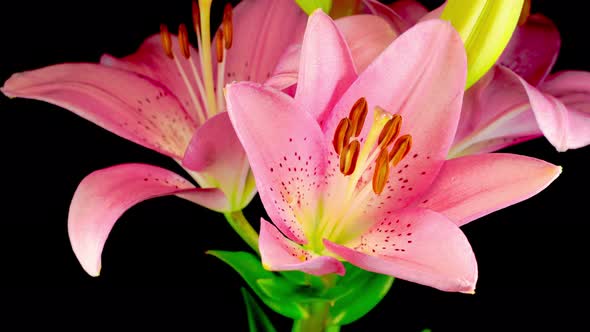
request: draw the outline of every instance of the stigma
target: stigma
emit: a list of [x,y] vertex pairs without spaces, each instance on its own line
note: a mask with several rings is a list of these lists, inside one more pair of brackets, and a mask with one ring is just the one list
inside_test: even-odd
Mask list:
[[372,191],[378,195],[382,193],[389,179],[390,170],[398,165],[410,152],[412,144],[412,136],[408,134],[399,136],[402,128],[402,116],[398,114],[391,114],[377,106],[374,110],[374,119],[364,140],[359,139],[368,113],[368,105],[365,98],[361,97],[355,102],[350,111],[349,116],[341,119],[335,131],[332,143],[335,151],[339,155],[340,172],[352,182],[352,188],[356,188],[356,184],[366,171],[372,171],[372,179],[370,183]]
[[[211,40],[210,19],[211,0],[193,0],[192,5],[192,26],[197,38],[198,52],[191,52],[188,30],[186,24],[180,24],[178,28],[178,46],[174,45],[170,32],[165,24],[160,24],[160,32],[163,51],[167,57],[174,61],[184,83],[187,88],[194,107],[193,111],[201,123],[225,109],[225,101],[223,97],[223,90],[226,60],[228,51],[231,47],[233,42],[233,10],[231,4],[227,3],[224,8],[222,21],[215,35],[214,42]],[[177,47],[181,56],[187,60],[188,66],[183,66],[180,61],[174,54],[173,47]],[[214,78],[213,64],[217,67],[216,73],[218,77]],[[212,58],[215,52],[215,59]]]

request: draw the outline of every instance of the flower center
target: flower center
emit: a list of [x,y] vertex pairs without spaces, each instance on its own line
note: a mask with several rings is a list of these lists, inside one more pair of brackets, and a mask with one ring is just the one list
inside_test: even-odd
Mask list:
[[[193,27],[197,37],[198,49],[197,59],[192,55],[186,24],[180,24],[178,31],[178,41],[181,55],[188,61],[188,66],[184,66],[174,54],[172,49],[173,45],[170,34],[166,25],[161,24],[160,29],[163,49],[167,56],[174,61],[191,98],[194,105],[194,111],[201,123],[224,109],[225,103],[223,96],[223,88],[227,51],[231,48],[233,35],[232,7],[229,3],[225,5],[222,22],[216,34],[215,45],[217,69],[217,80],[213,79],[213,70],[210,25],[210,12],[212,0],[193,1],[192,9]],[[196,66],[195,61],[199,61],[200,69]]]
[[360,98],[353,106],[348,117],[342,119],[336,129],[332,143],[336,153],[339,157],[339,169],[342,174],[330,190],[334,195],[327,207],[331,210],[320,224],[319,237],[337,241],[362,231],[371,225],[371,220],[363,220],[371,218],[369,208],[369,201],[382,193],[389,179],[390,170],[398,165],[409,153],[412,145],[412,136],[408,134],[399,136],[402,125],[402,116],[397,114],[392,115],[377,106],[374,111],[374,119],[368,132],[364,139],[359,138],[368,112],[368,106],[365,98]]

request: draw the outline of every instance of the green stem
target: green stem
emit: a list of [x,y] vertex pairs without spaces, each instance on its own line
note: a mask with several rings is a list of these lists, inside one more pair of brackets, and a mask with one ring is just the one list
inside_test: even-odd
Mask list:
[[241,211],[234,211],[236,212],[227,213],[223,214],[230,225],[236,232],[255,252],[259,254],[258,243],[258,234],[252,227]]
[[[307,318],[294,321],[292,332],[340,332],[340,326],[330,324],[331,319],[330,314],[330,302],[325,301],[310,302],[307,306],[309,314]],[[326,290],[327,290],[335,286],[336,280],[336,275],[331,274],[321,277],[322,281]]]
[[324,301],[319,302],[315,302],[308,304],[309,317],[305,318],[306,319],[295,320],[293,325],[292,332],[336,332],[340,331],[340,326],[334,325],[329,325],[329,303]]

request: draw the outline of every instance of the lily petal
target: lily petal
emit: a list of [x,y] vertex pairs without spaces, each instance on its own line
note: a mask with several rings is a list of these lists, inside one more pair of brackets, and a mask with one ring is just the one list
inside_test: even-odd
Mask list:
[[341,18],[335,21],[336,25],[343,36],[350,50],[355,67],[358,73],[364,71],[367,67],[386,47],[390,45],[399,34],[381,17],[372,15],[354,15]]
[[195,188],[191,183],[175,173],[158,167],[142,164],[123,164],[93,172],[87,176],[79,185],[72,199],[68,219],[68,232],[73,250],[85,271],[92,276],[98,276],[101,268],[101,262],[100,257],[107,237],[118,218],[128,209],[138,203],[150,198],[176,194],[191,201],[204,202],[209,206],[214,205],[221,207],[226,205],[224,194],[216,189],[205,189]]
[[229,116],[240,140],[246,152],[257,183],[257,187],[262,201],[270,218],[284,234],[292,240],[302,244],[307,242],[302,225],[297,220],[296,216],[304,208],[313,211],[318,203],[319,188],[324,183],[327,169],[327,150],[322,133],[316,121],[307,112],[297,110],[294,100],[285,94],[267,87],[247,82],[229,84],[226,88],[226,98]]
[[556,98],[567,107],[568,113],[568,128],[567,147],[573,149],[582,147],[590,144],[590,73],[581,71],[563,71],[550,76],[539,88],[543,92]]
[[401,212],[385,216],[375,227],[353,243],[342,245],[323,240],[326,248],[352,264],[369,271],[390,275],[402,279],[433,287],[445,291],[456,291],[473,293],[477,279],[477,264],[471,247],[466,237],[457,226],[441,214],[425,209],[405,209]]
[[[358,72],[364,71],[369,64],[398,36],[397,32],[389,26],[383,18],[372,15],[354,15],[341,18],[334,21],[347,44],[353,59],[354,65]],[[281,58],[271,77],[264,83],[279,90],[283,90],[297,83],[299,69],[301,50],[301,44],[292,44],[285,52]]]
[[[296,87],[298,76],[299,67],[301,51],[301,44],[292,44],[287,48],[277,64],[271,77],[264,82],[264,84],[278,90],[285,90],[291,87]],[[295,93],[290,94],[294,97]]]
[[[195,82],[189,81],[190,86],[183,80],[180,72],[175,60],[168,58],[163,49],[160,34],[156,34],[151,36],[144,41],[136,52],[121,59],[105,54],[101,57],[100,63],[106,66],[127,70],[141,74],[150,78],[158,82],[167,87],[188,110],[190,110],[189,114],[194,121],[197,121],[196,108],[190,94],[189,89],[196,91],[197,87]],[[176,36],[171,35],[172,47],[172,51],[176,60],[180,63],[182,70],[186,73],[187,77],[192,77],[191,61],[200,74],[200,65],[196,50],[189,45],[191,58],[187,60],[182,54],[180,50],[180,45]],[[203,101],[199,99],[199,106],[204,108]]]
[[286,47],[296,40],[296,36],[302,36],[308,16],[301,10],[293,0],[249,0],[240,2],[236,7],[233,14],[233,43],[231,49],[227,53],[226,71],[229,81],[248,81],[263,82],[270,77],[273,70]]
[[498,61],[498,63],[508,67],[532,85],[535,86],[542,82],[549,73],[553,67],[557,58],[561,44],[561,38],[558,30],[554,23],[548,18],[541,14],[534,14],[529,17],[524,25],[517,27],[513,34],[509,43]]
[[242,210],[250,201],[242,201],[242,197],[253,197],[251,193],[244,193],[246,180],[249,170],[248,160],[239,140],[236,135],[229,118],[227,112],[222,112],[207,120],[195,133],[186,151],[182,165],[187,168],[197,172],[206,179],[214,179],[215,183],[211,180],[208,186],[219,188],[230,198],[234,210]]
[[[412,182],[405,190],[396,192],[395,204],[400,207],[408,204],[431,184],[445,159],[454,135],[459,118],[466,73],[466,59],[461,39],[449,23],[439,20],[428,20],[415,26],[400,36],[363,72],[342,97],[323,126],[327,138],[331,139],[339,121],[348,115],[351,107],[361,97],[365,97],[369,107],[368,119],[373,119],[374,107],[379,106],[388,112],[400,114],[403,118],[400,135],[407,134],[412,135],[412,145],[410,154],[390,176],[390,182],[397,181],[401,171],[404,178]],[[359,137],[365,138],[371,126],[365,126]]]
[[262,262],[265,269],[276,271],[283,271],[298,270],[315,275],[322,275],[331,273],[335,273],[341,275],[345,275],[345,269],[342,263],[338,260],[332,257],[326,256],[320,256],[310,251],[305,249],[298,244],[288,239],[281,234],[277,228],[262,218],[261,219],[261,224],[259,244]]
[[529,84],[522,78],[511,72],[514,77],[520,81],[529,98],[530,105],[532,109],[540,129],[548,140],[558,151],[562,152],[568,150],[568,142],[570,134],[569,125],[571,122],[567,108],[560,101],[554,97],[543,93]]
[[538,137],[542,135],[534,115],[530,109],[529,98],[524,90],[520,81],[508,70],[501,66],[496,66],[465,93],[461,116],[456,135],[449,156],[451,158],[463,155],[490,152],[531,139]]
[[421,18],[428,14],[428,9],[421,4],[417,1],[413,0],[397,0],[388,5],[392,10],[396,13],[406,22],[410,25],[414,25],[419,22]]
[[350,51],[343,37],[330,17],[319,8],[309,17],[301,49],[301,56],[295,100],[298,110],[306,110],[317,119],[321,119],[326,111],[331,110],[338,99],[357,77]]
[[14,74],[0,90],[9,97],[20,97],[45,101],[65,108],[90,121],[124,138],[174,158],[181,158],[197,125],[188,114],[186,110],[168,88],[159,83],[139,74],[95,64],[77,63],[55,65],[31,71]]
[[428,193],[423,196],[420,206],[441,213],[459,226],[463,225],[490,213],[532,197],[553,182],[561,172],[561,167],[556,166],[538,159],[512,154],[493,153],[489,154],[467,156],[450,160],[446,162]]
[[409,29],[412,25],[408,22],[403,19],[399,14],[386,5],[381,3],[377,0],[363,0],[368,12],[371,14],[379,16],[385,19],[398,34],[402,33]]

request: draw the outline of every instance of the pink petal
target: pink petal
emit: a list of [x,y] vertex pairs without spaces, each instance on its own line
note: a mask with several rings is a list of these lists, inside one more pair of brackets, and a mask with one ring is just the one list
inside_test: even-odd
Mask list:
[[263,84],[278,90],[284,90],[293,86],[297,83],[300,59],[301,51],[301,44],[292,44],[287,48],[277,64],[271,77],[263,83]]
[[406,22],[411,25],[414,25],[419,22],[420,19],[428,13],[428,9],[421,4],[417,1],[413,0],[398,0],[388,5],[388,6]]
[[335,273],[341,275],[345,275],[345,269],[342,263],[333,257],[325,256],[320,256],[302,247],[298,244],[288,239],[281,234],[277,228],[262,218],[259,241],[260,252],[263,265],[266,269],[274,271],[283,271],[298,270],[315,275],[323,275],[331,273]]
[[449,154],[450,157],[495,151],[505,147],[538,137],[542,135],[535,118],[531,111],[527,95],[518,79],[500,66],[495,66],[481,79],[465,93],[460,120],[452,148]]
[[327,150],[322,133],[316,121],[306,112],[297,110],[293,99],[286,95],[275,90],[252,83],[243,82],[227,85],[226,90],[226,98],[230,119],[245,150],[257,183],[257,187],[262,201],[270,218],[286,236],[299,243],[306,243],[305,232],[297,218],[302,218],[302,209],[314,211],[318,203],[319,187],[325,181],[327,164]]
[[[119,59],[107,54],[103,55],[100,60],[101,64],[112,67],[132,71],[144,75],[160,83],[168,88],[184,106],[193,120],[197,122],[197,111],[189,91],[191,88],[198,97],[196,82],[194,80],[190,63],[191,61],[200,73],[200,64],[198,60],[198,53],[194,48],[190,47],[191,58],[189,60],[185,59],[181,52],[177,37],[173,35],[171,36],[172,44],[172,50],[175,57],[181,65],[182,70],[190,80],[189,87],[184,81],[178,68],[174,60],[167,57],[163,49],[160,34],[150,36],[145,40],[136,52],[123,58]],[[199,106],[204,107],[201,100],[199,100]]]
[[306,110],[317,119],[321,119],[326,111],[331,110],[340,97],[357,77],[350,51],[343,37],[330,17],[318,8],[309,18],[304,37],[301,50],[301,56],[295,101],[299,110]]
[[569,126],[571,122],[567,108],[557,99],[549,95],[544,94],[521,79],[521,81],[529,97],[530,104],[540,129],[548,140],[557,150],[562,152],[568,150]]
[[263,82],[270,77],[276,64],[286,47],[297,40],[297,36],[301,36],[308,16],[291,0],[246,0],[239,3],[234,10],[233,19],[233,45],[227,54],[226,72],[231,81],[248,81]]
[[561,167],[533,158],[511,154],[494,153],[456,158],[445,163],[436,180],[430,188],[429,192],[422,197],[421,207],[427,208],[441,213],[458,225],[461,226],[483,216],[531,197],[538,193],[554,181],[561,172]]
[[341,18],[335,21],[336,25],[343,36],[350,50],[355,67],[359,73],[365,70],[370,63],[399,35],[395,30],[390,27],[384,19],[378,16],[370,15],[354,15]]
[[[570,148],[580,147],[590,143],[590,138],[588,131],[590,124],[586,113],[582,109],[568,108],[557,98],[534,87],[509,69],[500,65],[493,69],[492,77],[487,78],[466,95],[461,122],[451,154],[453,156],[490,151],[514,144],[518,142],[536,137],[542,133],[558,151],[564,151]],[[553,90],[556,84],[552,83],[548,91]],[[534,119],[529,114],[529,106]]]
[[517,74],[522,77],[529,83],[533,85],[537,85],[544,80],[551,70],[557,58],[561,44],[561,38],[556,26],[550,19],[540,14],[534,14],[529,17],[524,25],[517,27],[509,43],[497,62],[511,69]]
[[386,5],[381,3],[377,0],[362,0],[365,5],[368,13],[379,16],[385,19],[398,34],[402,33],[409,29],[413,25],[403,19],[399,14]]
[[567,109],[568,113],[568,127],[567,148],[579,148],[590,144],[590,73],[581,71],[566,71],[559,72],[549,77],[539,88],[543,92],[553,96],[559,100]]
[[[404,189],[398,190],[399,186],[393,188],[391,204],[398,207],[407,205],[431,184],[446,157],[455,132],[459,116],[466,74],[466,60],[462,42],[459,36],[447,21],[429,20],[415,26],[400,36],[363,72],[339,101],[331,115],[323,125],[327,140],[332,139],[336,127],[341,118],[348,116],[352,106],[361,97],[365,97],[369,107],[368,121],[360,135],[362,139],[368,133],[373,115],[374,107],[379,106],[391,113],[398,113],[403,117],[400,135],[407,134],[412,135],[412,146],[410,154],[391,173],[390,182],[397,182],[399,177],[403,177],[403,181],[407,180]],[[385,200],[387,195],[381,195]]]
[[186,151],[182,164],[183,166],[199,173],[205,180],[212,179],[210,185],[220,189],[232,200],[231,204],[235,210],[242,210],[250,201],[244,201],[243,198],[253,198],[253,193],[244,192],[246,179],[249,173],[249,164],[244,150],[234,131],[227,112],[222,112],[207,120],[195,133]]
[[370,231],[362,236],[354,243],[342,245],[323,240],[326,248],[352,264],[369,271],[390,275],[402,279],[436,288],[445,291],[473,292],[477,279],[477,264],[469,242],[458,227],[441,214],[425,209],[405,209],[386,216]]
[[79,185],[72,199],[68,219],[68,231],[71,244],[75,254],[85,271],[93,276],[98,276],[101,268],[100,256],[109,233],[117,220],[126,210],[138,203],[150,198],[176,194],[184,198],[197,202],[203,202],[208,205],[222,207],[226,205],[225,197],[219,190],[195,188],[192,184],[177,174],[158,167],[142,164],[124,164],[92,172]]
[[56,65],[13,75],[1,89],[6,96],[27,98],[45,101],[65,108],[94,123],[124,138],[172,157],[181,158],[197,125],[169,89],[159,83],[139,74],[95,64],[76,63]]
[[[371,15],[353,15],[337,19],[335,23],[344,38],[352,56],[354,64],[358,71],[361,72],[397,37],[397,33],[387,24],[385,20],[377,16]],[[301,50],[301,44],[293,44],[287,48],[276,67],[271,78],[266,81],[264,85],[269,85],[277,89],[282,90],[297,83],[299,69]]]

